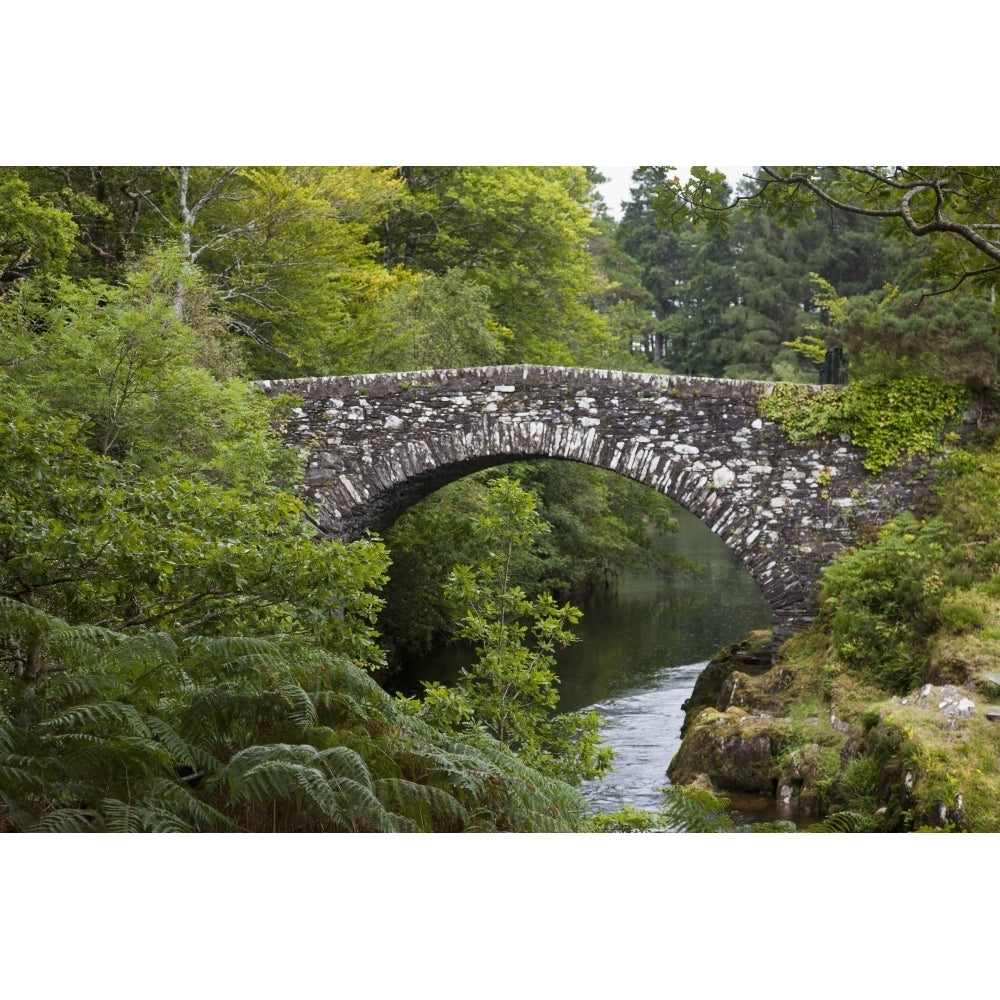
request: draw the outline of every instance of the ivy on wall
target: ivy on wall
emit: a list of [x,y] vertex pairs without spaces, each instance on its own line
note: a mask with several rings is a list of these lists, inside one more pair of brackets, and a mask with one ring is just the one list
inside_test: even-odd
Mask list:
[[758,405],[760,414],[778,424],[794,444],[802,444],[818,439],[848,435],[853,443],[865,449],[864,466],[871,474],[878,474],[907,457],[934,452],[940,447],[948,421],[957,415],[969,401],[965,387],[919,375],[911,375],[890,381],[856,381],[843,388],[820,391],[802,384],[778,383],[770,394],[761,398]]

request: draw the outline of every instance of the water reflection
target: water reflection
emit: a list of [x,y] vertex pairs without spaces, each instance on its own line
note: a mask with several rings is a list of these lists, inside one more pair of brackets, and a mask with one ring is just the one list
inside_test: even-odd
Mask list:
[[680,531],[660,538],[662,548],[704,566],[702,572],[624,573],[615,589],[595,594],[581,604],[585,616],[575,631],[582,640],[560,653],[559,658],[563,710],[577,710],[625,693],[658,688],[664,681],[663,669],[707,660],[722,647],[745,637],[749,631],[770,626],[771,614],[767,601],[735,555],[697,518],[683,510],[678,517]]

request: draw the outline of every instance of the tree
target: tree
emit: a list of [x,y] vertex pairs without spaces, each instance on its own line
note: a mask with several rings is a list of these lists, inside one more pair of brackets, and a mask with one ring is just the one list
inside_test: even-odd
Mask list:
[[922,374],[952,382],[964,382],[975,391],[996,388],[1000,371],[1000,332],[997,327],[995,310],[986,298],[969,290],[956,290],[948,296],[928,296],[916,290],[903,291],[898,285],[888,284],[881,290],[860,296],[840,296],[829,283],[815,276],[823,292],[817,296],[828,316],[826,339],[844,345],[851,359],[852,376],[873,379],[901,378],[913,374]]
[[59,209],[43,206],[31,198],[28,186],[18,178],[0,179],[0,300],[9,295],[14,287],[32,274],[61,272],[72,250],[76,228],[70,216]]
[[231,197],[212,201],[199,216],[197,262],[214,281],[231,324],[249,340],[254,371],[266,377],[356,372],[366,359],[358,349],[359,327],[369,310],[397,286],[397,276],[387,272],[377,261],[378,245],[373,238],[378,226],[404,192],[391,170],[365,167],[241,167],[233,179]]
[[721,174],[694,167],[691,178],[683,183],[672,175],[674,167],[642,167],[643,175],[657,190],[657,210],[664,221],[674,224],[693,219],[707,221],[710,226],[726,229],[735,209],[766,212],[785,224],[812,217],[819,208],[883,221],[889,234],[908,245],[927,239],[933,250],[923,263],[923,275],[936,292],[953,290],[968,280],[991,289],[1000,270],[1000,167],[924,166],[863,166],[841,167],[792,166],[760,168],[750,188],[731,201],[720,182]]
[[608,331],[606,320],[590,307],[590,298],[605,286],[587,249],[592,234],[592,183],[584,167],[402,167],[400,172],[409,196],[389,217],[379,233],[385,265],[441,274],[458,272],[468,281],[487,290],[494,321],[511,333],[504,345],[505,362],[605,365],[620,352]]
[[[453,734],[431,727],[385,693],[367,672],[382,662],[372,625],[387,559],[379,542],[317,544],[305,505],[280,482],[289,472],[269,424],[269,405],[250,387],[199,367],[210,331],[189,330],[173,310],[176,281],[196,277],[175,248],[155,255],[116,285],[51,276],[40,293],[29,275],[0,306],[0,450],[5,472],[0,487],[0,831],[340,830],[563,830],[580,828],[585,805],[567,784],[538,773],[484,733]],[[190,429],[173,380],[187,383],[213,425]],[[191,312],[200,286],[186,284],[185,313]]]
[[638,174],[632,201],[627,205],[619,230],[619,238],[623,249],[640,262],[644,284],[652,297],[657,321],[650,332],[647,351],[651,360],[679,373],[715,377],[722,376],[725,359],[718,347],[730,336],[728,329],[734,318],[730,311],[740,300],[736,255],[727,235],[719,231],[705,234],[689,224],[671,231],[661,226],[652,205],[653,191]]
[[607,318],[610,333],[620,352],[621,362],[614,362],[624,368],[644,366],[651,355],[647,347],[654,322],[653,300],[643,283],[643,273],[639,262],[622,247],[617,237],[620,225],[602,211],[592,221],[596,232],[588,242],[589,250],[597,268],[608,283],[589,298],[593,308]]
[[358,315],[349,328],[350,340],[337,360],[338,366],[346,364],[349,370],[366,372],[453,368],[500,363],[511,333],[494,319],[487,289],[466,279],[459,270],[450,270],[441,275],[398,269],[385,284],[385,291],[366,312]]
[[[185,262],[197,265],[217,290],[216,306],[243,340],[252,367],[261,377],[351,371],[352,326],[396,281],[376,260],[378,245],[371,240],[375,228],[404,191],[392,170],[366,167],[69,167],[19,169],[38,203],[51,203],[71,214],[80,232],[70,274],[116,282],[125,266],[157,245],[176,243]],[[184,319],[185,287],[175,287],[174,309]]]
[[[94,279],[77,283],[66,277],[40,284],[27,285],[0,306],[0,319],[9,356],[0,360],[12,383],[30,391],[38,406],[78,420],[94,450],[103,455],[127,459],[149,474],[161,469],[194,473],[230,484],[255,481],[291,483],[298,462],[271,432],[260,432],[279,411],[250,386],[235,376],[236,366],[221,318],[212,309],[212,293],[199,271],[183,260],[175,247],[159,250],[140,260],[113,285]],[[187,323],[176,316],[174,302],[178,286],[185,290]]]
[[568,626],[579,620],[580,612],[569,604],[559,606],[548,593],[529,600],[523,589],[512,582],[514,556],[547,528],[536,512],[536,500],[513,480],[502,478],[491,483],[486,509],[477,521],[478,532],[489,547],[488,559],[476,566],[456,566],[448,583],[449,595],[461,615],[460,636],[475,643],[477,659],[472,667],[462,671],[456,685],[449,689],[436,682],[425,685],[422,713],[426,718],[459,731],[468,726],[480,728],[516,752],[527,764],[555,777],[574,782],[587,777],[596,777],[610,770],[612,751],[600,745],[598,713],[554,714],[558,699],[558,679],[553,669],[555,649],[574,641]]
[[[632,202],[628,205],[617,235],[629,252],[643,263],[644,281],[654,297],[659,321],[653,328],[649,354],[658,355],[672,370],[724,377],[813,381],[816,367],[804,364],[786,345],[804,336],[822,311],[813,297],[812,274],[818,274],[852,295],[868,293],[888,282],[904,280],[904,251],[886,235],[877,219],[828,212],[802,219],[790,229],[763,212],[743,213],[733,206],[743,205],[754,189],[753,177],[741,183],[735,203],[723,176],[697,168],[685,186],[665,168],[641,168],[635,173]],[[726,206],[714,212],[692,206],[716,203]]]

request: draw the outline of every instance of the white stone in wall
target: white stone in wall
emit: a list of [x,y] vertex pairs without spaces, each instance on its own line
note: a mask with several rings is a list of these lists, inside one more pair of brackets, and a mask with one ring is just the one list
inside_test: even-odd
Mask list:
[[349,479],[341,473],[338,478],[348,493],[356,503],[362,502],[362,498]]
[[725,465],[714,470],[712,478],[716,489],[723,489],[732,486],[736,478],[735,473]]
[[684,455],[695,455],[700,453],[700,449],[692,445],[678,443],[673,446],[675,452]]

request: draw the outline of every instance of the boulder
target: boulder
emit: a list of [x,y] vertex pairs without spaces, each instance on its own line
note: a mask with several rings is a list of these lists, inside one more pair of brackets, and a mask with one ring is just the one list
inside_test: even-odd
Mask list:
[[669,765],[667,775],[673,784],[687,784],[704,774],[715,788],[725,791],[774,794],[777,781],[775,759],[782,747],[784,723],[771,717],[752,715],[737,707],[730,707],[721,712],[713,708],[702,709],[692,721],[679,750]]

